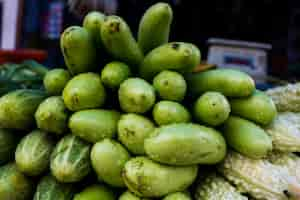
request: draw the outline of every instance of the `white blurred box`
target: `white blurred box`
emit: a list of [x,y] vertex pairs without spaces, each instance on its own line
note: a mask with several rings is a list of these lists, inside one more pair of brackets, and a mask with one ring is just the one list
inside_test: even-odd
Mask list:
[[236,69],[243,71],[249,74],[258,82],[264,82],[267,75],[268,63],[268,51],[273,47],[269,44],[259,43],[243,41],[231,40],[216,38],[211,38],[207,41],[209,45],[207,62],[210,64],[214,64],[221,68],[225,68]]

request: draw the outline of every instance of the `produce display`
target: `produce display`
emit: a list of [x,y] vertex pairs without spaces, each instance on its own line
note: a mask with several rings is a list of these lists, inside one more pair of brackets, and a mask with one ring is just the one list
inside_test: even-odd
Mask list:
[[86,15],[82,26],[74,26],[67,28],[61,36],[61,48],[67,68],[50,70],[40,74],[43,79],[43,87],[38,87],[32,82],[26,82],[26,87],[4,85],[5,90],[0,89],[0,200],[178,200],[286,200],[299,198],[300,193],[300,136],[300,106],[299,84],[292,85],[264,92],[257,90],[253,79],[246,73],[230,69],[211,69],[204,71],[192,72],[201,62],[201,52],[195,45],[184,42],[169,41],[173,16],[172,8],[167,3],[157,3],[147,10],[141,20],[136,39],[127,23],[119,16],[107,16],[102,13],[94,11]]

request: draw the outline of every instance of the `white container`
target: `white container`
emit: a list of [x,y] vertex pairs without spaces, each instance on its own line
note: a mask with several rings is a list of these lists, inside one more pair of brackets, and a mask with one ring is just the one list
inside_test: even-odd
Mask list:
[[258,43],[243,41],[229,40],[216,38],[212,38],[208,40],[209,46],[207,62],[210,64],[214,64],[221,68],[226,68],[237,69],[245,72],[251,75],[258,83],[263,83],[267,75],[268,63],[268,52],[272,47],[271,45],[267,44]]

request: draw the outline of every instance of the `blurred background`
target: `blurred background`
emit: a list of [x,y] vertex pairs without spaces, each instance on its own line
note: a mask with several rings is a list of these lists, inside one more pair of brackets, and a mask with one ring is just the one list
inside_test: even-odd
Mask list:
[[[175,9],[170,41],[185,41],[194,43],[201,49],[204,63],[217,65],[222,67],[231,66],[238,68],[243,68],[260,80],[268,76],[290,81],[297,80],[300,74],[300,2],[295,0],[284,1],[272,0],[212,0],[206,1],[178,0],[160,1],[167,2]],[[98,10],[107,14],[116,14],[121,16],[128,22],[134,34],[136,33],[141,16],[147,8],[158,1],[149,0],[22,0],[0,0],[1,28],[0,34],[1,38],[1,47],[0,62],[16,62],[25,58],[33,58],[51,68],[65,66],[59,47],[59,38],[62,31],[70,25],[81,25],[83,17],[89,10]]]

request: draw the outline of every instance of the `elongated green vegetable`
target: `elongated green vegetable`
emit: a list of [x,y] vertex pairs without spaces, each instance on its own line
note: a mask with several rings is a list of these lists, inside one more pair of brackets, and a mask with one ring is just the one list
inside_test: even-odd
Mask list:
[[14,91],[8,93],[0,98],[0,127],[5,128],[25,130],[31,128],[35,122],[34,118],[34,114],[37,108],[46,96],[45,93],[38,90],[32,90],[23,89]]
[[105,15],[102,13],[98,11],[92,11],[86,15],[83,21],[83,26],[92,36],[94,42],[96,42],[98,48],[100,48],[103,46],[101,38],[101,28],[105,18]]
[[137,71],[137,67],[139,66],[143,59],[143,54],[138,45],[132,34],[130,29],[126,22],[121,18],[117,16],[108,16],[102,25],[101,30],[101,37],[104,45],[106,49],[114,58],[129,64],[132,70],[133,71]]
[[138,43],[144,54],[146,54],[153,49],[163,44],[168,42],[169,38],[170,29],[171,23],[173,19],[173,15],[172,8],[166,3],[157,3],[150,7],[144,14],[141,20],[139,25],[138,38]]
[[252,96],[245,98],[230,99],[230,103],[232,112],[232,114],[240,116],[259,124],[263,125],[267,125],[271,123],[273,121],[277,114],[276,106],[275,105],[271,98],[269,97],[264,93],[260,91],[256,90]]
[[199,64],[200,64],[201,56],[200,50],[194,45],[189,43],[179,42],[171,42],[158,47],[154,49],[146,55],[140,67],[140,76],[145,79],[151,81],[156,75],[162,71],[167,70],[171,70],[176,71],[181,73],[190,72]]
[[257,159],[265,157],[272,149],[272,140],[270,136],[261,128],[252,122],[245,119],[239,118],[241,117],[230,116],[228,120],[224,124],[223,129],[223,133],[228,144],[231,147],[237,151],[251,158]]
[[61,49],[67,66],[72,75],[75,75],[81,73],[92,71],[97,68],[97,61],[96,48],[93,42],[92,35],[85,29],[81,27],[77,26],[71,26],[65,30],[61,36],[60,43]]
[[143,197],[161,197],[171,193],[184,190],[188,188],[194,181],[197,175],[198,168],[197,165],[188,166],[182,167],[177,167],[168,165],[164,165],[157,163],[146,157],[136,157],[127,162],[123,170],[123,178],[128,188],[138,196]]
[[219,92],[228,97],[246,97],[251,96],[255,89],[255,84],[253,79],[247,74],[243,72],[237,70],[225,69],[217,69],[215,70],[209,70],[204,72],[194,73],[187,76],[186,75],[186,79],[188,84],[188,90],[191,96],[195,96],[196,97],[207,91],[212,91]]

